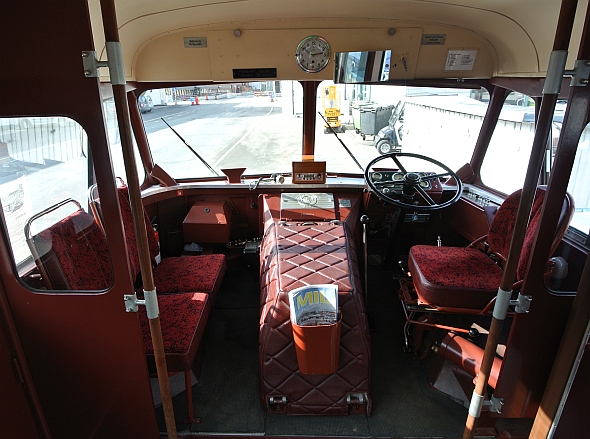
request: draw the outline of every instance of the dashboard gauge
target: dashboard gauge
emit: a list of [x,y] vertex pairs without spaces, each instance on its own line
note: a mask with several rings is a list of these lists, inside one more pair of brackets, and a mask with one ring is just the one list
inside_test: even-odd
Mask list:
[[376,173],[373,173],[372,178],[373,181],[381,181],[382,179],[382,174],[378,172],[374,172]]
[[430,186],[428,182],[426,181],[421,181],[420,184],[421,187],[424,188],[429,188]]
[[403,174],[399,173],[397,173],[393,175],[393,180],[396,181],[402,181],[403,179]]

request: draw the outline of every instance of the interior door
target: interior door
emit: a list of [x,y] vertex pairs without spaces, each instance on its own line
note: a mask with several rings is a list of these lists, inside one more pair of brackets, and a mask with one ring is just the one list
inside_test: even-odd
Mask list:
[[32,399],[36,399],[34,387],[27,378],[27,366],[21,355],[20,342],[17,337],[12,319],[7,306],[5,291],[0,283],[0,396],[0,423],[3,433],[7,437],[26,437],[32,439],[47,437],[47,429],[42,412],[38,414],[39,408]]
[[[76,1],[48,2],[33,0],[2,5],[3,24],[0,28],[0,40],[11,44],[0,44],[0,58],[11,68],[3,70],[0,88],[0,141],[8,171],[0,177],[0,199],[4,219],[0,223],[0,278],[5,290],[7,303],[52,437],[67,438],[159,437],[137,313],[126,313],[123,295],[133,292],[116,197],[99,81],[84,75],[82,52],[94,49],[87,2]],[[27,219],[58,201],[73,197],[86,209],[86,190],[95,177],[98,184],[106,221],[105,225],[114,273],[114,282],[106,289],[99,291],[49,291],[38,278],[29,276],[35,267],[22,230]],[[48,217],[47,225],[57,218]],[[2,404],[8,403],[1,394]]]

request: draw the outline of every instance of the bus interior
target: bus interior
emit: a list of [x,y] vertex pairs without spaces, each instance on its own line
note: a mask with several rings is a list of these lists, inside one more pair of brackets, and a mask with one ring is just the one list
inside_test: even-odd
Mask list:
[[407,438],[584,438],[590,430],[588,390],[590,383],[590,239],[590,92],[590,14],[587,1],[560,0],[383,0],[357,1],[197,0],[31,0],[0,5],[0,158],[0,430],[5,438],[174,438],[178,437]]

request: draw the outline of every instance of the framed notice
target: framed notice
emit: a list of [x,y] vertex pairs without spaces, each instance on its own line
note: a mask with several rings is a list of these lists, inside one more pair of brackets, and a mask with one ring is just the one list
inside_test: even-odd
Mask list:
[[472,71],[474,67],[475,59],[476,61],[477,50],[448,50],[444,71]]

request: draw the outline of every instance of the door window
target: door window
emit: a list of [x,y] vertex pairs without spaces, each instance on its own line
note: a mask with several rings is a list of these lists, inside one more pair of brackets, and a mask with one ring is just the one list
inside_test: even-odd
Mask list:
[[[91,182],[89,170],[88,145],[86,133],[78,123],[71,119],[63,117],[28,117],[24,118],[0,118],[0,198],[5,227],[15,267],[20,277],[30,286],[45,289],[43,281],[35,282],[38,277],[33,248],[28,242],[26,228],[29,238],[39,235],[49,227],[79,209],[84,211],[84,220],[76,222],[73,231],[81,236],[92,222],[92,216],[88,214],[87,190]],[[29,225],[31,218],[67,199],[74,200],[33,220]],[[49,255],[49,248],[38,250],[37,258]],[[113,271],[109,266],[106,271]]]

